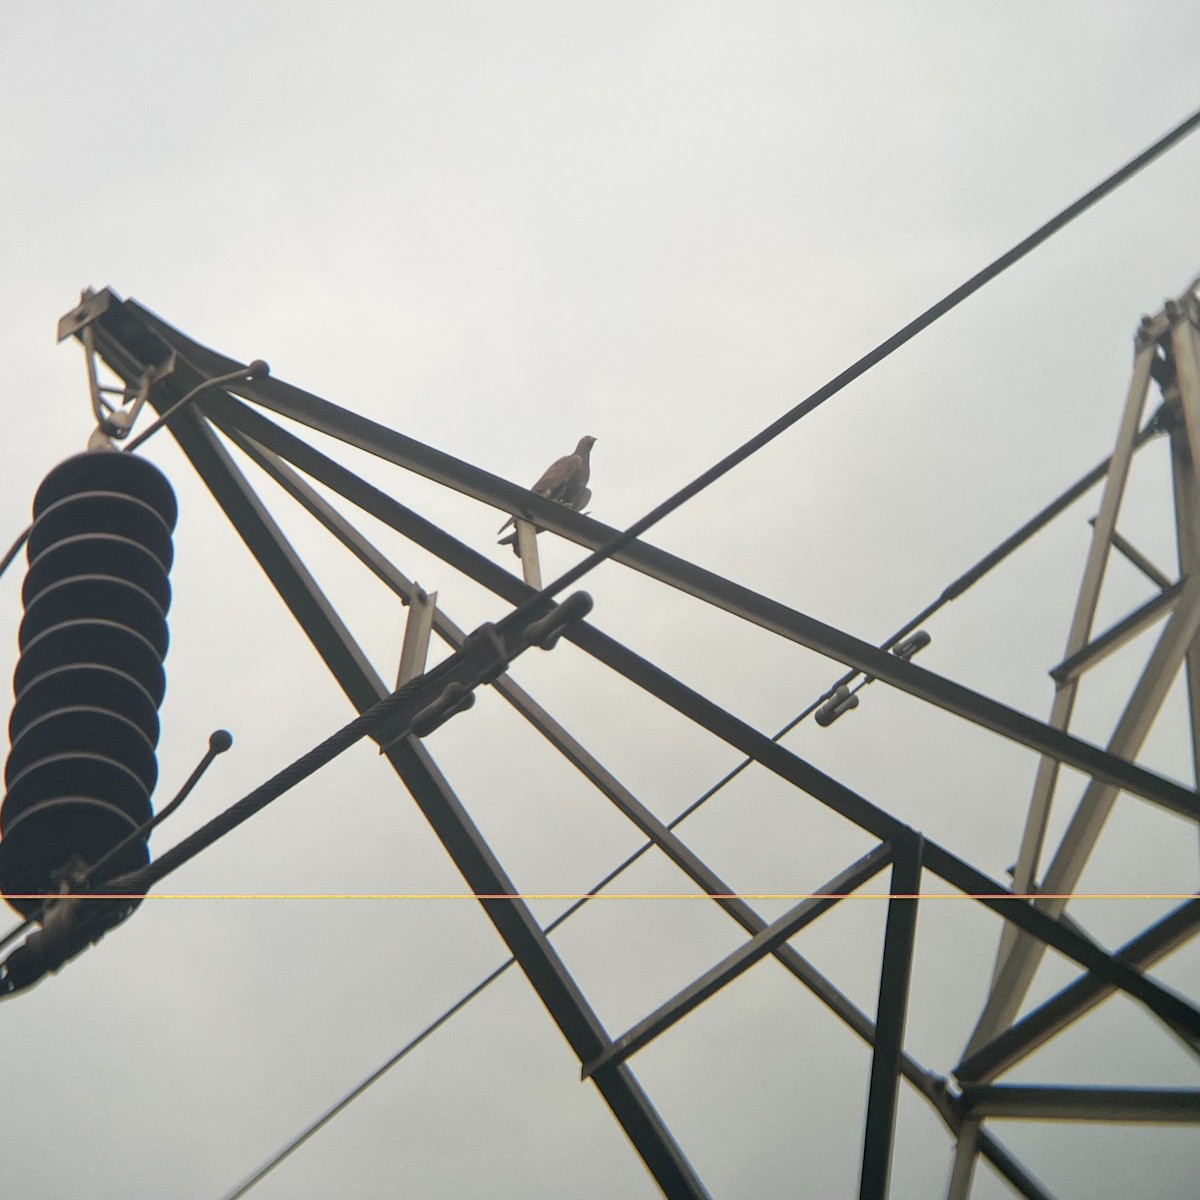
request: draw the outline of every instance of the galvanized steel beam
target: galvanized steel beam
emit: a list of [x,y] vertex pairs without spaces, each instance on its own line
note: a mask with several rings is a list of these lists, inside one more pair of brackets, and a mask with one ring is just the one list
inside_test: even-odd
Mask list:
[[1079,651],[1050,671],[1050,675],[1061,684],[1075,679],[1136,637],[1173,607],[1182,589],[1181,582],[1170,585],[1126,617],[1095,638]]
[[[755,936],[767,928],[767,922],[744,901],[732,894],[729,886],[680,841],[670,828],[660,823],[566,731],[506,674],[492,682],[501,695],[673,862],[709,894],[741,927]],[[416,586],[284,462],[235,429],[229,429],[229,437],[290,494],[365,565],[400,596],[411,595]],[[771,951],[778,962],[865,1042],[873,1045],[874,1023],[790,945],[783,944]],[[939,1079],[906,1054],[901,1058],[901,1073],[932,1105],[953,1133],[956,1129],[956,1111]],[[448,644],[458,649],[465,635],[440,608],[435,614],[435,629]],[[1002,1149],[996,1150],[998,1164],[1006,1163]]]
[[1171,587],[1173,581],[1157,565],[1120,533],[1114,530],[1111,539],[1113,548],[1125,558],[1161,590]]
[[963,1109],[969,1118],[1036,1120],[1094,1121],[1115,1123],[1200,1124],[1200,1090],[1176,1088],[1172,1089],[1033,1086],[968,1084],[962,1088]]
[[925,841],[925,867],[1001,916],[1042,945],[1051,947],[1083,966],[1097,979],[1118,988],[1139,1001],[1194,1046],[1200,1045],[1200,1011],[1174,992],[1160,985],[1026,900],[1005,896],[1006,889],[934,842]]
[[955,1146],[955,1152],[946,1200],[969,1200],[970,1193],[979,1152],[979,1142],[982,1129],[982,1121],[978,1119],[964,1119]]
[[[1110,740],[1110,750],[1124,757],[1136,756],[1149,732],[1189,650],[1200,631],[1200,570],[1185,580],[1180,595]],[[1054,916],[1062,912],[1068,903],[1064,897],[1073,893],[1116,801],[1117,789],[1094,778],[1086,787],[1039,888],[1048,896],[1035,902],[1040,909]],[[971,1055],[1012,1022],[1029,989],[1046,947],[1042,941],[1021,935],[1014,940],[995,977],[991,993],[965,1053]]]
[[[1195,792],[1120,759],[1007,706],[903,660],[857,638],[645,543],[635,542],[614,559],[809,648],[826,655],[1013,740],[1195,820],[1200,820],[1200,801]],[[617,531],[572,511],[283,382],[272,378],[237,386],[237,392],[282,415],[509,512],[516,512],[542,527],[594,550],[612,538]],[[234,362],[190,340],[130,300],[120,307],[129,320],[136,320],[207,373],[218,374]],[[262,430],[243,414],[238,421],[252,437]],[[291,459],[277,444],[272,449]]]
[[[1034,1052],[1054,1036],[1114,993],[1115,987],[1087,973],[1042,1004],[955,1067],[953,1074],[964,1082],[990,1082]],[[1116,951],[1114,958],[1143,972],[1200,933],[1200,899],[1192,899],[1184,903]],[[1194,1053],[1198,1053],[1196,1044],[1184,1038],[1184,1044]]]
[[814,896],[806,898],[707,971],[627,1032],[614,1040],[595,1060],[584,1065],[582,1075],[586,1078],[610,1063],[625,1061],[750,968],[769,955],[834,906],[847,894],[856,890],[872,878],[892,860],[892,849],[883,843],[819,888]]
[[894,858],[880,978],[875,1037],[865,1122],[859,1200],[887,1200],[898,1093],[899,1067],[907,1011],[922,865],[922,840],[918,835],[893,844]]
[[1055,1200],[1053,1194],[991,1134],[985,1128],[979,1136],[979,1152],[1010,1185],[1027,1200]]
[[[1115,447],[1104,483],[1099,512],[1092,523],[1092,537],[1062,659],[1068,662],[1084,648],[1089,640],[1138,434],[1140,420],[1146,402],[1156,350],[1156,343],[1144,333],[1138,341],[1132,378],[1127,393]],[[1061,761],[1057,756],[1045,756],[1039,763],[1027,818],[1013,875],[1014,891],[1031,892],[1036,877]],[[1048,722],[1050,727],[1066,732],[1071,720],[1079,684],[1078,676],[1059,681]],[[1015,943],[1014,930],[1004,929],[1001,935],[992,986],[995,991],[999,974]],[[981,1043],[999,1029],[993,1014],[983,1014],[972,1037]]]
[[[482,900],[480,902],[581,1063],[595,1056],[609,1040],[603,1026],[522,900]],[[517,890],[418,738],[410,737],[384,751],[470,887],[478,895],[517,895]],[[706,1189],[626,1063],[596,1073],[593,1081],[666,1197],[707,1198]]]
[[[384,686],[236,468],[194,411],[184,411],[170,426],[196,469],[360,713],[388,694]],[[480,902],[581,1062],[594,1058],[610,1039],[522,900]],[[516,895],[515,890],[451,789],[417,739],[409,737],[385,752],[476,895]],[[670,1132],[626,1065],[599,1072],[594,1082],[665,1195],[701,1199],[709,1195]],[[171,400],[169,388],[157,393],[156,407]],[[186,370],[177,378],[189,384]]]
[[[884,811],[787,750],[583,621],[566,636],[580,647],[738,749],[883,840],[891,841],[913,835],[913,831]],[[385,494],[264,419],[246,421],[253,433],[236,420],[230,424],[297,465],[377,518],[458,567],[516,605],[532,593],[524,583]],[[1061,951],[1092,969],[1104,971],[1120,988],[1143,1000],[1152,1010],[1190,1035],[1196,1010],[1110,958],[1091,943],[1022,901],[998,905],[999,915],[1028,927],[1031,922]],[[979,890],[993,895],[1008,891],[947,852],[938,849],[945,869],[980,880]],[[213,419],[220,425],[241,410],[231,399],[214,403]]]
[[[721,736],[779,774],[796,782],[803,777],[807,783],[798,783],[836,809],[882,837],[909,832],[900,823],[827,778],[820,775],[785,751],[772,762],[764,761],[772,758],[768,748],[774,744],[690,691],[619,645],[592,630],[584,630],[575,640],[584,648],[623,673],[707,728]],[[462,486],[462,472],[475,475],[487,485],[479,498],[506,508],[510,511],[520,511],[520,505],[527,503],[528,515],[542,527],[553,528],[560,519],[565,525],[575,524],[581,526],[571,531],[561,527],[555,531],[584,545],[598,545],[614,532],[557,506],[547,506],[555,511],[541,512],[542,501],[529,493],[460,463],[396,434],[395,438],[406,442],[420,454],[443,460],[442,465],[449,465],[451,469],[448,476],[441,481],[473,495],[469,488]],[[146,320],[132,320],[131,310],[137,307],[130,305],[108,305],[103,318],[110,323],[109,338],[101,337],[103,357],[122,375],[122,365],[136,378],[144,368],[146,363],[161,362],[166,345],[148,327]],[[802,623],[812,621],[747,591],[684,563],[683,578],[676,580],[667,578],[663,580],[728,609],[737,612],[735,601],[743,593],[762,605],[759,610],[740,614],[771,629],[771,620],[780,615],[799,618]],[[1075,739],[1067,738],[1065,744],[1068,752],[1063,761],[1073,761],[1071,755],[1081,753],[1087,758],[1091,755],[1099,755],[1099,769],[1124,777],[1132,770],[1132,774],[1126,782],[1136,784],[1128,789],[1132,791],[1156,793],[1150,797],[1177,811],[1183,811],[1192,816],[1195,808],[1195,795],[1127,763],[1105,761],[1108,756],[1083,742],[1074,747]],[[786,945],[774,951],[780,960],[861,1036],[870,1041],[874,1039],[875,1029],[871,1022],[817,972]],[[856,638],[843,642],[849,635],[841,635],[833,641],[844,651],[848,646],[855,653],[850,656],[840,656],[835,648],[814,642],[813,647],[837,657],[855,667],[903,687],[905,683],[891,675],[904,676],[916,672],[918,685],[922,683],[921,676],[929,676],[936,681],[939,677],[902,663],[900,672],[893,672],[890,668],[901,661],[865,643],[858,643]],[[1043,1200],[1050,1196],[988,1133],[982,1132],[979,1139],[979,1151],[1024,1195],[1035,1200]],[[957,1131],[960,1124],[954,1104],[950,1103],[935,1078],[901,1052],[899,1059],[899,1070],[927,1096],[950,1126]],[[460,545],[430,524],[418,518],[397,506],[406,516],[400,525],[389,519],[388,523],[412,535],[413,528],[417,528],[418,535],[414,539],[426,546],[421,535],[439,534],[443,549],[450,549],[451,554],[442,554],[452,565],[461,566],[456,559],[461,552],[478,560],[473,566],[477,569],[480,561],[491,567],[490,563]],[[480,581],[507,598],[517,604],[529,594],[524,587],[501,569],[496,568],[500,575],[516,584],[515,590],[503,585],[495,578]],[[705,595],[689,586],[687,567],[699,573],[701,583],[706,584],[713,579],[731,590],[722,598],[721,594]],[[626,554],[647,553],[651,559],[663,554],[651,547],[634,545]],[[781,628],[776,631],[805,644],[802,626],[789,631]],[[958,700],[965,692],[969,707],[977,700],[984,702],[984,706],[995,703],[970,693],[967,689],[959,689]],[[343,414],[361,427],[372,427],[375,433],[383,429],[351,414]],[[506,489],[511,493],[507,500],[517,499],[517,505],[503,503],[504,498],[497,495]],[[1129,979],[1117,973],[1122,981],[1114,985],[1128,990]],[[864,647],[870,653],[859,661],[854,657]],[[1019,714],[1013,714],[1036,727],[1041,724]],[[441,802],[452,806],[452,792],[449,798],[442,793]],[[479,574],[473,569],[460,567],[477,579]],[[909,686],[906,690],[921,695],[920,687]],[[978,720],[978,714],[963,712],[969,719]],[[213,409],[220,407],[223,402],[215,399],[211,405]],[[671,556],[665,556],[672,566],[680,563]],[[815,790],[805,784],[814,782],[821,785]],[[157,319],[143,313],[150,323],[157,323]],[[943,707],[956,711],[951,703],[942,703]],[[369,500],[363,507],[367,511],[373,511]],[[308,469],[308,461],[301,461],[296,464]],[[959,687],[947,681],[939,681],[947,683],[952,691]],[[1073,957],[1079,958],[1079,947],[1075,946]],[[372,446],[363,444],[363,448],[378,453]],[[436,474],[424,469],[423,473],[435,478]],[[181,338],[183,337],[168,327],[163,328]],[[292,393],[306,396],[297,389],[289,389]],[[996,730],[1013,737],[1013,731]],[[319,470],[311,473],[317,478],[322,478]],[[645,565],[630,563],[645,571]],[[884,661],[881,665],[874,656],[881,656]],[[936,703],[942,702],[932,697],[924,697]],[[999,887],[988,880],[986,884],[992,887]],[[991,727],[986,719],[980,722]],[[343,438],[354,444],[353,438]],[[410,523],[408,518],[415,518],[415,523]],[[766,925],[760,920],[760,928]],[[267,422],[272,429],[278,428]],[[302,446],[298,439],[292,440]]]

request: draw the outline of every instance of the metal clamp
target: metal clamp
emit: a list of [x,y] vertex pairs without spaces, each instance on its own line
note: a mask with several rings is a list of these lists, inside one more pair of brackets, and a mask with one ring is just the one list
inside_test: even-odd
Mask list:
[[97,942],[111,929],[126,919],[133,910],[134,904],[125,899],[97,900],[68,895],[49,903],[42,916],[42,928],[33,934],[0,965],[0,996],[32,986],[47,974],[55,973],[89,946]]
[[569,625],[583,619],[594,607],[591,595],[579,591],[523,625],[502,634],[496,624],[486,623],[469,635],[458,652],[419,678],[405,682],[393,698],[406,689],[412,698],[410,704],[392,711],[377,724],[372,733],[382,753],[406,737],[426,737],[455,715],[471,708],[475,701],[474,689],[492,682],[505,672],[513,659],[532,646],[551,649]]

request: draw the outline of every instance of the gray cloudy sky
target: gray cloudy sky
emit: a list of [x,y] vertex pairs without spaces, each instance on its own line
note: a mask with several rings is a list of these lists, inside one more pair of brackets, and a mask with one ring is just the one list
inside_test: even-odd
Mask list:
[[[15,535],[41,476],[90,432],[80,352],[53,342],[55,322],[89,284],[134,297],[195,338],[497,473],[526,484],[584,433],[595,434],[593,515],[623,527],[1149,143],[1198,105],[1198,12],[1188,1],[1035,3],[361,2],[7,3],[0,47],[0,351],[8,408],[0,512]],[[863,637],[879,641],[1112,447],[1137,322],[1200,271],[1200,143],[1194,137],[887,363],[655,530],[654,542]],[[0,1014],[0,1163],[11,1196],[216,1199],[506,956],[473,902],[162,901]],[[652,1197],[657,1191],[523,978],[510,974],[259,1187],[262,1197]],[[868,1051],[773,963],[762,964],[637,1057],[634,1068],[717,1198],[854,1194]],[[177,450],[160,437],[146,451],[171,477],[181,501],[160,775],[167,793],[184,778],[217,725],[237,742],[154,845],[159,852],[347,720],[351,710]],[[370,747],[359,747],[171,879],[185,892],[460,891],[461,881],[409,798]],[[802,725],[788,745],[994,874],[1014,860],[1035,757],[879,686],[830,731]],[[490,695],[431,739],[430,748],[523,890],[582,892],[640,842],[628,825]],[[610,565],[590,577],[596,623],[764,730],[775,730],[841,672],[832,664]],[[1047,713],[1095,497],[936,620],[923,664],[1029,712]],[[662,818],[672,817],[737,759],[565,645],[519,663],[513,673]],[[594,903],[554,939],[612,1034],[620,1033],[740,942],[739,931],[705,904]],[[807,891],[866,848],[866,837],[761,772],[748,772],[680,830],[741,891]],[[1196,1136],[1157,1129],[1012,1124],[997,1131],[1061,1197],[1192,1196]],[[998,926],[966,901],[923,904],[907,1045],[935,1071],[955,1064],[987,989]],[[1134,1005],[1115,999],[1011,1076],[1015,1081],[1196,1086],[1196,1065]],[[1195,831],[1123,797],[1082,885],[1089,890],[1196,890]],[[384,677],[394,671],[404,617],[396,602],[262,485],[265,493]],[[884,906],[846,903],[796,941],[859,1005],[873,1011]],[[494,511],[342,450],[355,468],[510,567]],[[938,1195],[948,1175],[951,1144],[929,1109],[903,1089],[893,1196]],[[1174,564],[1165,448],[1142,454],[1121,527],[1160,562]],[[464,625],[502,616],[500,603],[364,518],[363,526]],[[1102,742],[1148,648],[1143,639],[1105,665],[1079,706],[1079,732]],[[1093,902],[1075,915],[1112,945],[1166,910],[1166,903]],[[1145,766],[1190,779],[1178,693],[1140,756]],[[1114,570],[1098,619],[1106,626],[1147,596],[1135,573]],[[691,891],[666,861],[648,856],[620,890]],[[19,617],[20,563],[0,583],[10,672]],[[1199,958],[1193,946],[1155,972],[1195,997]],[[578,560],[579,550],[545,537],[548,575]],[[1033,995],[1044,998],[1073,973],[1050,959]],[[977,1200],[1009,1194],[981,1167]]]

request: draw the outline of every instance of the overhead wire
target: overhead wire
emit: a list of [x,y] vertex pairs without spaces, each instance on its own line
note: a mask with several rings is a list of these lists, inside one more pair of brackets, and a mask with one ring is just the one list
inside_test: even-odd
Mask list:
[[809,395],[805,399],[600,547],[524,602],[502,621],[519,621],[641,536],[649,529],[801,420],[1050,238],[1200,126],[1199,109],[1146,149],[1067,207]]
[[[1199,127],[1199,109],[1137,156],[849,366],[783,415],[519,606],[499,623],[505,628],[524,617],[621,550],[926,329]],[[203,827],[136,876],[147,888],[200,852],[366,734],[396,699],[394,695],[360,716]],[[384,1066],[289,1148],[285,1156],[431,1033],[512,964],[511,958]],[[667,828],[673,828],[754,761],[747,759],[674,819]],[[952,585],[931,606],[881,647],[887,649],[944,603],[965,591]],[[778,740],[814,711],[840,686],[862,672],[853,671],[779,731],[772,740]],[[592,892],[600,890],[654,845],[650,841],[607,876]],[[0,562],[0,575],[13,561],[28,535],[23,531]],[[549,933],[586,903],[589,892],[546,927]]]
[[424,677],[416,677],[376,703],[188,836],[145,867],[97,886],[93,890],[97,893],[125,894],[133,890],[145,891],[179,868],[372,732],[389,716],[397,713],[421,687]]
[[27,540],[32,529],[31,525],[25,528],[17,537],[11,545],[0,562],[0,575],[1,577],[17,556]]
[[[1100,462],[943,589],[938,596],[879,645],[882,650],[889,650],[954,599],[958,598],[1104,478],[1111,463],[1111,457]],[[298,1134],[222,1200],[239,1200],[412,1052],[505,973],[517,960],[510,957],[462,996]],[[656,845],[649,839],[543,928],[547,936],[579,911]],[[729,771],[665,825],[668,830],[673,830],[756,762],[748,757]],[[841,687],[849,684],[864,673],[853,669],[846,672],[771,737],[777,743],[816,711]],[[1133,449],[1141,449],[1159,429],[1158,413],[1138,432]]]
[[[360,739],[379,717],[372,709],[338,731],[300,759],[291,764],[137,874],[138,884],[146,889],[165,877]],[[1104,459],[940,592],[939,596],[882,643],[880,649],[889,650],[947,603],[961,595],[1103,478],[1112,458]],[[772,741],[778,741],[834,695],[837,689],[853,682],[863,673],[853,668],[842,675],[827,690],[774,735]],[[674,828],[754,761],[746,759],[675,818],[668,828]],[[0,937],[1,951],[36,923],[31,916]],[[654,843],[648,843],[587,894],[592,896],[639,858]],[[1140,449],[1158,429],[1158,413],[1139,431],[1133,446]],[[872,677],[865,677],[862,687],[874,681]]]

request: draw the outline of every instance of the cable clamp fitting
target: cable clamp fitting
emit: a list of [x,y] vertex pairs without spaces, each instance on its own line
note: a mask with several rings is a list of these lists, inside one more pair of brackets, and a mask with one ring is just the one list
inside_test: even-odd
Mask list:
[[66,895],[47,904],[42,917],[42,928],[35,932],[0,965],[0,995],[28,988],[48,974],[56,973],[68,962],[129,916],[136,905],[124,899],[95,900]]
[[502,632],[496,624],[486,623],[471,633],[453,656],[419,677],[404,684],[392,698],[398,700],[407,692],[408,702],[394,709],[375,726],[371,735],[379,745],[381,754],[408,736],[427,737],[454,716],[471,708],[475,701],[475,688],[494,681],[505,672],[513,658],[534,645],[550,650],[570,625],[584,618],[593,608],[592,597],[585,592],[577,592],[541,615],[514,629]]

